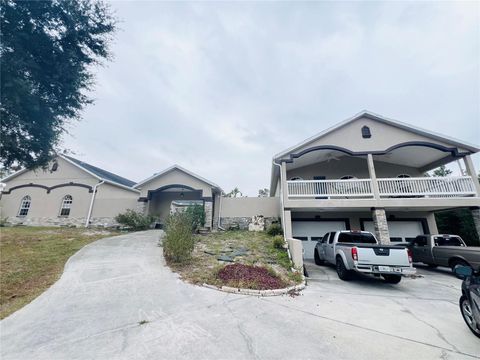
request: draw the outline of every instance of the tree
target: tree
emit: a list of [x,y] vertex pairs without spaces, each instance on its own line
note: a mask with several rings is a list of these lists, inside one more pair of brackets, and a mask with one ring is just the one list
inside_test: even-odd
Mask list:
[[450,175],[451,173],[452,175],[452,170],[448,169],[445,165],[443,165],[433,171],[433,176],[436,177],[445,177]]
[[225,194],[226,197],[233,197],[231,198],[241,197],[243,196],[242,192],[237,188],[239,187],[235,187],[234,189],[229,192],[230,193]]
[[269,189],[267,188],[262,188],[264,189],[259,189],[258,193],[258,197],[268,197],[269,195]]
[[61,137],[69,121],[79,119],[82,109],[93,101],[86,94],[94,85],[93,65],[102,64],[105,59],[110,59],[109,43],[116,28],[116,21],[108,5],[100,0],[69,0],[35,1],[0,0],[1,42],[0,46],[1,68],[1,99],[0,108],[2,141],[0,147],[0,161],[6,169],[16,164],[29,168],[47,165],[57,149]]

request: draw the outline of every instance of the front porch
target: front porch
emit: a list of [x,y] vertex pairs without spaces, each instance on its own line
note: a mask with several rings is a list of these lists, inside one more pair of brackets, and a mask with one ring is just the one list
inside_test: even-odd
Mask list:
[[435,198],[476,197],[477,194],[474,181],[471,176],[454,176],[450,177],[425,177],[395,178],[363,179],[321,180],[293,180],[287,181],[287,199],[375,199],[374,187],[378,187],[378,198],[382,199],[393,198]]

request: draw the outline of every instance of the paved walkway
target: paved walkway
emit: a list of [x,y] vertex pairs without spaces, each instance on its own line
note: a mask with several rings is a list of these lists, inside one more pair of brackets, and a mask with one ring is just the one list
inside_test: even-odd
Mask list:
[[100,240],[85,247],[70,259],[60,280],[33,302],[1,322],[0,349],[2,359],[277,359],[317,358],[322,359],[471,359],[480,353],[480,344],[464,325],[457,304],[461,281],[441,272],[427,272],[424,278],[404,281],[397,286],[370,279],[361,279],[346,283],[338,280],[332,268],[312,268],[312,280],[302,295],[294,298],[289,296],[262,298],[228,294],[184,283],[164,265],[161,248],[157,244],[161,232],[149,231]]

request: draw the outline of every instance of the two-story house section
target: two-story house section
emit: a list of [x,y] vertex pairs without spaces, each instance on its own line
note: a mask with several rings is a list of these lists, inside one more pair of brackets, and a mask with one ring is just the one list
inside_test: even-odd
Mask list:
[[[382,243],[403,241],[423,233],[438,233],[433,212],[440,210],[467,207],[478,213],[480,204],[480,187],[471,157],[475,153],[480,151],[478,147],[369,112],[364,111],[274,156],[272,166],[271,195],[280,197],[286,238],[302,239],[305,258],[313,258],[314,243],[327,232],[345,229],[367,230],[375,233]],[[464,174],[460,176],[436,177],[428,176],[427,172],[441,166],[458,160]]]

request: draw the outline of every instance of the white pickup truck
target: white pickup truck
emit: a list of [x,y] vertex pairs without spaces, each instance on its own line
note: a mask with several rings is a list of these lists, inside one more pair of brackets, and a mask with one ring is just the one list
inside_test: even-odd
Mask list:
[[314,253],[314,257],[316,265],[321,265],[325,262],[330,263],[335,265],[339,278],[343,280],[350,280],[353,271],[363,273],[372,274],[376,276],[382,276],[386,282],[394,284],[399,283],[402,275],[410,275],[415,274],[416,270],[412,265],[412,258],[410,250],[396,246],[384,245],[379,244],[374,235],[369,232],[363,231],[338,231],[327,233],[316,245]]

